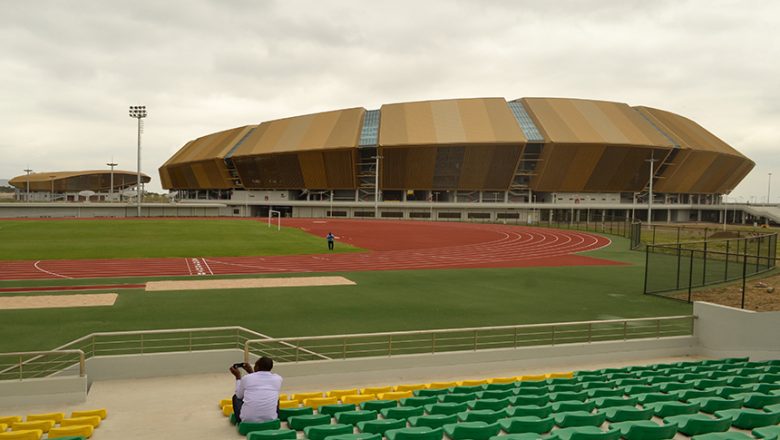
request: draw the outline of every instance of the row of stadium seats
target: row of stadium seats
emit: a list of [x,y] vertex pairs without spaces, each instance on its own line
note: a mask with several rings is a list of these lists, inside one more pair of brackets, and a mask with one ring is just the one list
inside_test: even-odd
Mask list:
[[47,439],[74,440],[83,440],[91,437],[94,431],[108,415],[106,409],[72,411],[69,419],[61,412],[34,414],[28,414],[24,419],[20,416],[0,416],[0,440],[39,440],[46,434]]
[[[301,433],[310,440],[380,440],[383,435],[389,440],[441,440],[445,434],[452,440],[527,440],[543,438],[557,440],[613,440],[622,437],[628,440],[662,440],[681,435],[707,438],[777,440],[780,430],[780,361],[752,362],[745,358],[649,365],[576,372],[554,377],[539,376],[534,380],[491,380],[449,383],[433,388],[431,384],[384,387],[380,393],[369,393],[377,389],[334,390],[327,393],[298,393],[283,401],[296,402],[280,410],[280,420],[260,424],[241,423],[236,429],[250,440],[297,439]],[[226,400],[219,404],[226,416],[233,412]],[[351,398],[364,395],[372,399],[356,402]]]

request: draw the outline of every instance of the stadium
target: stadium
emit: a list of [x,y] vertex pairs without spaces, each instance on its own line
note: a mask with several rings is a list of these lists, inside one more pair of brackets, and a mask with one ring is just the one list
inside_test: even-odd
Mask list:
[[[117,170],[92,170],[90,171],[64,171],[31,173],[15,177],[9,180],[9,184],[16,188],[16,199],[27,201],[63,201],[76,202],[82,199],[97,201],[121,201],[135,196],[133,191],[124,192],[137,186],[138,176],[136,172]],[[150,176],[141,173],[141,183],[145,184],[151,181]]]

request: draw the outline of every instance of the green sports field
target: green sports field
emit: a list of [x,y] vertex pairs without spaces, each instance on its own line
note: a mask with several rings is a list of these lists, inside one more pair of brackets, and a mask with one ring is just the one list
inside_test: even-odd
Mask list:
[[[336,273],[356,282],[356,286],[308,287],[162,292],[146,292],[141,289],[120,290],[116,305],[109,307],[97,307],[0,311],[0,352],[52,348],[95,331],[112,331],[194,327],[241,326],[276,337],[346,333],[521,324],[690,314],[689,304],[642,294],[644,253],[630,251],[627,239],[612,237],[613,242],[609,247],[586,253],[591,256],[629,263],[618,266],[554,267],[342,272]],[[198,235],[225,233],[215,248],[225,252],[226,242],[234,255],[242,250],[257,255],[259,246],[242,244],[248,234],[261,234],[267,229],[257,222],[196,220]],[[322,251],[322,239],[296,230],[285,230],[283,234],[262,236],[265,252],[307,252],[307,245]],[[157,237],[156,252],[207,255],[207,250],[191,248],[203,245],[194,240],[182,245],[174,228],[165,227],[155,231],[151,223],[141,222],[150,238]],[[143,283],[146,279],[102,279],[98,280],[52,280],[0,281],[0,288],[86,284]],[[81,227],[88,228],[93,246],[102,238],[93,228],[103,222],[67,222],[49,221],[43,228],[57,235],[57,223],[74,229],[63,235],[81,237]],[[87,247],[72,249],[63,238],[54,248],[61,258],[72,258],[76,255],[104,255]],[[1,222],[0,226],[20,225],[1,229],[6,237],[10,229],[29,231],[29,222]],[[116,230],[125,230],[133,221],[105,221]],[[14,249],[4,248],[4,255],[19,255],[19,245]],[[38,252],[46,252],[47,243],[37,243]],[[149,256],[150,247],[145,247],[144,255]],[[81,293],[62,290],[61,294]],[[25,295],[53,294],[46,292]],[[23,293],[2,293],[7,296]]]

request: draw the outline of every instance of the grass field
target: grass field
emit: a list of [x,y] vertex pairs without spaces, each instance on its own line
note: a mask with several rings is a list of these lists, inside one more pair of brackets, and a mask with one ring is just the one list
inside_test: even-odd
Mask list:
[[[295,228],[283,228],[280,232],[259,221],[213,220],[202,219],[194,220],[162,219],[158,220],[46,220],[0,221],[0,260],[79,259],[102,258],[126,258],[243,256],[258,255],[289,255],[321,253],[325,247],[325,239],[316,237]],[[355,252],[361,250],[341,243],[334,252]]]

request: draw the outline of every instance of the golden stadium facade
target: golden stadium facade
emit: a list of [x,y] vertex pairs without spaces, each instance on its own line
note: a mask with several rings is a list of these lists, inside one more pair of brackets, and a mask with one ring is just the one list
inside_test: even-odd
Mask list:
[[[78,200],[77,194],[84,191],[90,191],[100,195],[96,198],[102,198],[101,194],[106,195],[111,192],[117,192],[136,187],[138,179],[137,172],[117,170],[85,170],[83,171],[66,171],[38,172],[17,176],[9,180],[9,184],[17,189],[17,198],[27,200],[52,200],[56,198],[68,200]],[[141,172],[141,183],[145,184],[151,181],[151,177]]]
[[354,194],[354,201],[371,201],[376,182],[384,200],[432,200],[432,195],[460,194],[489,193],[495,200],[527,202],[558,194],[632,194],[648,193],[651,162],[654,193],[686,198],[727,194],[754,168],[754,162],[692,120],[664,110],[615,102],[561,98],[524,98],[508,101],[503,98],[477,98],[385,104],[378,110],[352,108],[269,121],[209,134],[187,143],[159,168],[163,188],[182,192],[210,190],[290,190],[290,199],[301,199],[313,192],[337,192],[342,195]]

